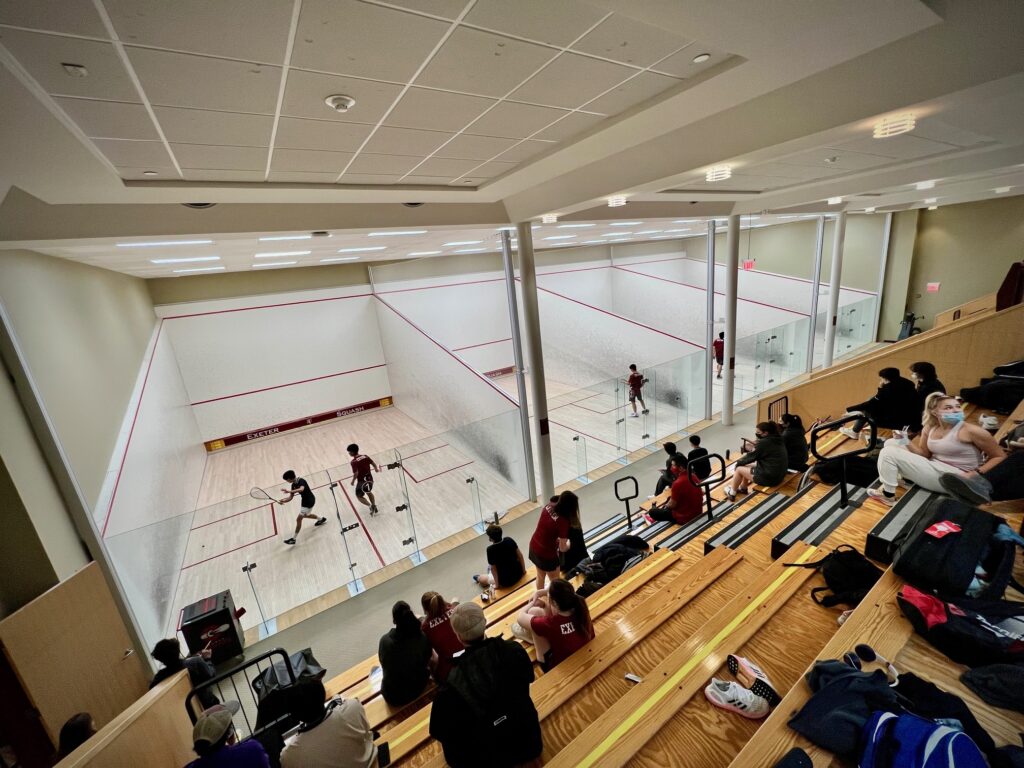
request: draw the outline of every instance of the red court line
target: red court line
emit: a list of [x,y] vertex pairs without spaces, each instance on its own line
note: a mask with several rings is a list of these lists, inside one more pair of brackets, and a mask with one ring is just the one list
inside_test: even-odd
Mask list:
[[607,441],[574,428],[556,421],[549,419],[550,424],[551,423],[569,430],[573,432],[603,443],[612,447],[618,450],[618,447]]
[[101,532],[101,538],[105,537],[120,481],[141,406],[152,365],[157,352],[157,348],[163,325],[162,319],[158,326],[152,349],[152,353],[149,360],[130,429],[121,460]]
[[[782,279],[796,281],[808,284],[812,284],[813,280],[762,270],[753,269],[744,271],[778,277]],[[850,291],[872,296],[876,296],[878,294],[869,291],[841,286],[841,290]],[[658,261],[686,260],[706,264],[706,261],[695,259],[688,257],[679,257],[676,259],[667,259]],[[649,262],[631,262],[635,264],[654,263],[658,263],[656,260]]]
[[537,286],[537,290],[546,292],[568,301],[579,304],[592,310],[608,315],[617,319],[646,329],[700,349],[704,349],[705,347],[655,328],[625,317],[558,293],[549,289]]
[[[628,273],[678,285],[690,287],[706,293],[706,288],[699,286],[654,275],[651,275],[619,266],[615,266],[614,268]],[[747,303],[751,303],[806,317],[809,317],[809,314],[764,302],[743,298],[737,296],[738,301]],[[715,291],[715,295],[721,296],[725,296],[724,292]]]
[[278,389],[312,382],[337,377],[374,369],[386,367],[384,363],[320,376],[273,386],[211,398],[204,400],[191,403],[191,407],[210,403]]
[[591,398],[600,396],[606,393],[593,393],[577,400],[571,401],[567,403],[557,405],[553,407],[549,407],[549,411],[575,404]]
[[511,341],[511,338],[504,338],[506,339],[501,339],[490,341],[480,343],[457,348],[453,348],[453,352],[461,351],[474,348],[495,344],[505,342]]
[[418,479],[409,472],[403,465],[403,469],[408,476],[417,484],[424,482],[439,476],[473,464],[474,460],[467,463],[450,468],[421,479]]
[[[198,526],[194,526],[191,531],[197,530],[244,514],[261,509],[267,506],[267,503],[259,506],[241,511],[212,521]],[[273,502],[268,503],[272,506]]]
[[267,540],[273,538],[277,535],[277,530],[276,517],[273,511],[273,504],[270,504],[273,527],[273,532],[269,535],[256,540],[252,541],[218,554],[184,566],[180,569],[182,571],[210,561],[239,550]]
[[440,288],[454,287],[464,285],[468,285],[498,282],[504,282],[505,278],[495,278],[458,282],[436,285],[424,286],[409,288],[384,291],[375,291],[374,295],[378,296],[386,294],[421,291],[424,290],[432,290]]
[[331,297],[318,299],[298,300],[296,301],[219,310],[215,310],[178,315],[168,316],[162,319],[180,319],[212,315],[281,307],[324,302],[337,301],[354,298],[371,297],[373,293],[365,293],[347,296]]
[[382,567],[386,564],[379,550],[363,520],[356,509],[354,504],[349,496],[346,487],[339,483],[339,487],[342,491],[344,496],[350,507],[360,526],[367,538]]

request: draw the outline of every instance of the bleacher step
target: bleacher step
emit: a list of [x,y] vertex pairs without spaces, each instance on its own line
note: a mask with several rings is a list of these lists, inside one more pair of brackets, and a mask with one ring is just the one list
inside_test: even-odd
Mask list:
[[712,516],[710,520],[705,514],[689,522],[656,545],[656,549],[666,549],[678,550],[710,528],[720,522],[728,515],[756,499],[755,503],[759,503],[765,498],[763,494],[755,493],[733,502],[723,501],[712,508]]
[[892,562],[892,546],[913,524],[919,512],[932,497],[931,493],[919,487],[915,486],[905,494],[900,499],[889,511],[868,533],[865,542],[865,556],[888,565]]
[[841,491],[840,486],[835,486],[790,525],[772,539],[771,546],[771,558],[777,559],[796,542],[801,541],[809,544],[818,545],[849,516],[856,510],[867,496],[867,489],[858,487],[848,488],[850,504],[844,508],[840,507]]
[[705,555],[721,545],[735,549],[742,544],[810,491],[814,484],[810,484],[793,496],[774,493],[746,512],[705,542],[704,547]]

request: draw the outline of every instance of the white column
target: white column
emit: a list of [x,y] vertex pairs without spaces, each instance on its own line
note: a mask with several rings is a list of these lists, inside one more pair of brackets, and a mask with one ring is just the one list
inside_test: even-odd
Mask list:
[[533,404],[535,432],[537,443],[537,456],[541,498],[544,502],[554,494],[553,475],[546,392],[534,255],[531,226],[529,221],[517,223],[520,278],[522,290],[524,328],[527,340]]
[[846,220],[846,211],[841,211],[836,217],[830,278],[829,307],[827,319],[823,365],[823,369],[829,368],[833,364],[834,349],[839,301],[840,287]]
[[807,345],[807,351],[806,372],[811,372],[813,368],[816,328],[819,297],[819,289],[823,252],[823,245],[825,221],[824,216],[818,216],[815,251],[815,260],[811,290],[809,334]]
[[736,331],[739,255],[740,239],[740,216],[735,214],[728,217],[725,310],[725,334],[722,413],[722,424],[730,427],[733,423],[733,407],[735,364]]
[[705,412],[704,419],[710,419],[713,412],[713,396],[714,366],[713,343],[715,338],[714,327],[715,245],[716,227],[714,219],[709,219],[707,227],[706,317],[706,331]]
[[888,257],[891,240],[893,213],[888,211],[885,219],[882,240],[878,281],[873,319],[871,341],[874,342],[878,340],[881,309],[881,299],[884,288]]

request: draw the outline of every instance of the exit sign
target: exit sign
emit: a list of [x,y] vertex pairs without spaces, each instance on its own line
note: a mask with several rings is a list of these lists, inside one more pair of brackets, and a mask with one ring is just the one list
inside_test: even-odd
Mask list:
[[926,288],[927,292],[934,293],[939,292],[941,283],[939,282],[928,282]]

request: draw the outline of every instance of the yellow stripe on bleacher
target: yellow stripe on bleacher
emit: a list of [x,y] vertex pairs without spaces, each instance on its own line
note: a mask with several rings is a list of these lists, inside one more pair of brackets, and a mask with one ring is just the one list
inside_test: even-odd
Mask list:
[[[580,768],[590,768],[621,738],[633,727],[687,675],[704,661],[722,642],[731,633],[787,581],[800,572],[794,569],[788,569],[781,574],[716,635],[659,687],[651,697],[646,700],[576,765]],[[816,552],[816,548],[809,548],[795,560],[795,564],[803,564]]]

